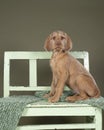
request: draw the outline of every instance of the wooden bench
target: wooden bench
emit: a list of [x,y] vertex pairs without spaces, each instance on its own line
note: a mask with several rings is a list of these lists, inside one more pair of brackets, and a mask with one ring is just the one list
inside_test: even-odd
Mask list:
[[[41,60],[46,59],[50,59],[51,55],[51,53],[49,52],[35,52],[11,51],[6,51],[4,55],[4,97],[8,97],[9,96],[11,91],[46,91],[50,89],[50,87],[44,86],[38,86],[37,81],[37,63],[38,59]],[[96,107],[93,107],[89,105],[85,104],[67,103],[67,104],[63,102],[63,104],[49,104],[47,105],[46,103],[42,104],[35,105],[31,104],[27,105],[27,106],[24,110],[22,116],[25,117],[38,117],[42,116],[43,117],[50,116],[54,117],[53,116],[69,117],[71,116],[78,117],[83,116],[88,117],[92,117],[92,122],[87,122],[87,119],[85,123],[79,123],[57,124],[57,121],[56,124],[46,124],[36,125],[38,124],[30,125],[18,126],[16,130],[41,130],[45,129],[49,130],[54,129],[65,129],[63,130],[70,129],[82,129],[89,130],[93,129],[98,130],[102,130],[102,110]],[[11,60],[28,60],[29,62],[29,85],[28,87],[20,86],[11,86],[10,83],[10,66]],[[89,72],[89,57],[88,52],[82,51],[78,51],[80,52],[71,52],[71,53],[75,58],[79,59],[83,59],[83,62],[85,67]]]

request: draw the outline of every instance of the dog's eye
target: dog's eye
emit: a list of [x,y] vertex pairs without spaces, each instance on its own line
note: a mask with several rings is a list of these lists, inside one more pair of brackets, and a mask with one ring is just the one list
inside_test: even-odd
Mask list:
[[61,40],[65,39],[65,37],[61,36]]
[[52,38],[54,41],[56,37],[54,36]]

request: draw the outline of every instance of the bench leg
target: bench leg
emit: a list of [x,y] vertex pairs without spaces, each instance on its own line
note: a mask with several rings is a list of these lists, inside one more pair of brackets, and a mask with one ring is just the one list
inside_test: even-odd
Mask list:
[[[93,117],[88,117],[86,118],[86,122],[90,123],[93,122],[95,123],[95,130],[102,130],[102,110],[98,108],[96,108],[96,114],[93,120]],[[92,130],[90,129],[84,129],[87,130]]]
[[102,130],[102,110],[98,108],[96,108],[96,112],[95,121],[95,126],[96,126],[95,130]]

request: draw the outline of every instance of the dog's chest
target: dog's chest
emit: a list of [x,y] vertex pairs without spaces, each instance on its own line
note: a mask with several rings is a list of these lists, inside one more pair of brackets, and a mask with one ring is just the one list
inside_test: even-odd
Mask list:
[[50,61],[50,65],[52,69],[55,69],[57,66],[57,59],[56,58],[52,58]]
[[57,72],[61,69],[59,68],[63,68],[65,65],[64,59],[65,55],[64,53],[57,52],[53,54],[50,61],[50,65],[52,69],[52,71]]

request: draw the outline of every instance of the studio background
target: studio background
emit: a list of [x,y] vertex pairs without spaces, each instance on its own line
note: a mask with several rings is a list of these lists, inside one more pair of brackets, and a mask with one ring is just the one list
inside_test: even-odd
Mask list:
[[[48,35],[52,32],[56,30],[62,30],[69,34],[71,38],[73,43],[73,47],[72,51],[76,51],[83,50],[88,51],[90,55],[90,72],[94,77],[101,91],[102,96],[104,96],[104,82],[103,78],[104,68],[104,16],[104,0],[90,0],[92,1],[86,0],[53,0],[55,1],[49,0],[0,0],[0,97],[4,96],[3,95],[3,76],[4,52],[7,51],[43,51],[44,42]],[[14,68],[17,64],[17,68],[12,72],[11,79],[12,84],[22,84],[20,85],[28,84],[28,64],[25,60],[23,63],[11,63]],[[51,75],[50,68],[47,63],[41,63],[39,69],[38,67],[39,73],[39,83],[50,84],[51,80]]]

